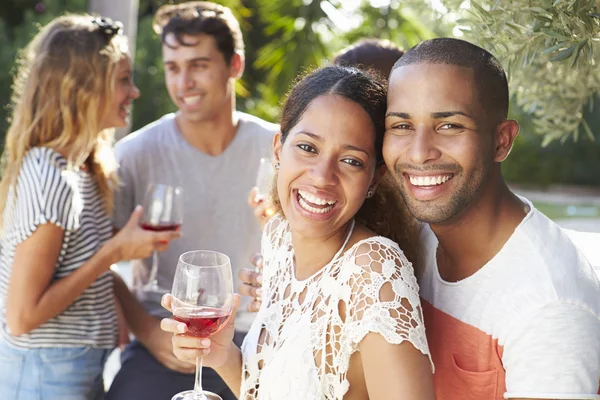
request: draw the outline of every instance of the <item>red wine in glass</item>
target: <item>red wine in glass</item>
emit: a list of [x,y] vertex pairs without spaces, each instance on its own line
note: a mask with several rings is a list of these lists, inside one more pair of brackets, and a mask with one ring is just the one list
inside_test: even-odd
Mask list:
[[175,320],[186,324],[188,330],[186,333],[192,336],[204,338],[208,337],[218,332],[224,325],[230,315],[224,311],[226,310],[207,307],[194,308],[188,312],[179,311],[179,313],[174,315]]
[[[180,256],[174,276],[172,292],[172,305],[173,319],[186,324],[187,328],[186,334],[192,336],[200,338],[208,338],[223,329],[233,309],[234,298],[233,291],[233,280],[230,259],[224,254],[212,251],[202,250],[185,252]],[[202,357],[197,357],[196,362],[196,372],[194,389],[182,392],[173,396],[171,400],[223,400],[217,394],[203,391],[201,375],[202,369]]]
[[180,223],[163,223],[155,224],[145,223],[141,223],[140,225],[142,229],[157,232],[159,232],[175,230],[179,229],[181,225]]
[[[170,231],[178,229],[183,221],[183,204],[182,189],[178,187],[162,184],[149,184],[147,190],[143,203],[144,209],[144,214],[140,222],[140,227],[145,230],[156,232]],[[142,293],[163,293],[167,291],[159,286],[158,281],[158,252],[154,251],[152,257],[152,261],[148,281],[142,288]]]

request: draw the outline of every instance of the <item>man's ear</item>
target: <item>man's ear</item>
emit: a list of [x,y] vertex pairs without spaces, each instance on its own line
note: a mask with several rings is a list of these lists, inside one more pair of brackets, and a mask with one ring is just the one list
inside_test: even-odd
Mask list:
[[245,65],[245,57],[243,53],[235,51],[232,56],[229,67],[230,71],[230,77],[235,79],[239,79],[242,75],[244,71]]
[[513,146],[519,131],[519,125],[517,121],[513,120],[506,120],[497,125],[495,132],[494,143],[494,162],[503,162],[508,156]]

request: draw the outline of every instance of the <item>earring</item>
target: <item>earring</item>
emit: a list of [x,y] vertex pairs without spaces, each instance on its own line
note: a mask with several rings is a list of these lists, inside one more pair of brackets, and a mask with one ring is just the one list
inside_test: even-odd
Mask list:
[[371,190],[370,189],[367,193],[366,197],[369,198],[371,198],[374,194],[375,193]]
[[274,168],[276,169],[274,170],[279,170],[280,168],[280,163],[275,163]]

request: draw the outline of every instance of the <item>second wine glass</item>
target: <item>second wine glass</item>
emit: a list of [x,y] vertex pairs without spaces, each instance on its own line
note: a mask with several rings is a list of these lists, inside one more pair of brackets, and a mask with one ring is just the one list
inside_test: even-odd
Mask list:
[[261,158],[259,162],[259,168],[258,168],[256,185],[257,189],[256,201],[262,200],[268,202],[268,206],[265,211],[265,214],[270,218],[275,212],[273,208],[270,204],[270,193],[274,182],[275,171],[273,167],[271,159],[267,158]]
[[[144,230],[159,231],[175,230],[180,228],[183,220],[183,191],[180,187],[163,184],[150,184],[147,189],[143,204],[144,212],[140,225]],[[169,289],[161,288],[158,283],[158,252],[154,251],[152,257],[152,264],[149,275],[148,281],[142,288],[142,292],[149,292],[166,293]]]

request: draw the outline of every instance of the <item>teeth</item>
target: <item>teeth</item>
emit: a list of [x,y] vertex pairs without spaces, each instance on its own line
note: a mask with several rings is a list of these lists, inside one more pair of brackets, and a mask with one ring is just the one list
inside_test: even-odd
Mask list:
[[311,206],[300,196],[299,198],[299,202],[302,207],[303,208],[309,212],[321,214],[322,213],[326,213],[332,210],[334,206],[330,206],[322,209],[318,209]]
[[428,176],[425,177],[421,176],[410,176],[409,174],[410,183],[416,186],[432,186],[439,185],[448,181],[452,176],[452,175]]
[[183,97],[183,102],[187,105],[195,104],[196,103],[200,101],[201,97],[202,96],[190,96],[188,97]]
[[305,199],[309,202],[313,204],[320,205],[331,205],[335,204],[335,201],[322,199],[317,197],[314,195],[308,192],[302,190],[298,190],[299,193],[301,197]]

